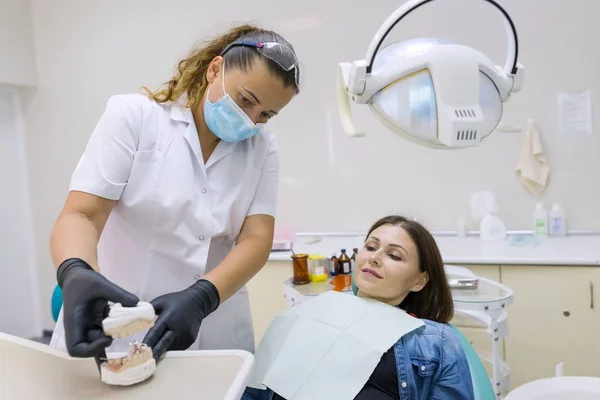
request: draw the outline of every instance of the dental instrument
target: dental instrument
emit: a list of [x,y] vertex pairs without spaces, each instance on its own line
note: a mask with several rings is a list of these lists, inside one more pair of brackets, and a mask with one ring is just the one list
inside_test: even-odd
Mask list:
[[373,37],[364,59],[338,64],[338,103],[341,122],[346,133],[351,137],[365,136],[365,132],[359,131],[353,122],[349,98],[356,104],[367,105],[385,126],[402,137],[423,146],[441,149],[457,149],[477,146],[496,129],[502,116],[504,103],[508,101],[512,93],[519,92],[523,86],[524,68],[517,60],[519,48],[516,28],[508,13],[495,0],[485,0],[499,10],[504,18],[507,32],[508,50],[504,67],[497,66],[484,54],[472,48],[438,39],[415,39],[393,43],[380,50],[382,43],[394,26],[410,13],[433,0],[409,0],[388,17]]

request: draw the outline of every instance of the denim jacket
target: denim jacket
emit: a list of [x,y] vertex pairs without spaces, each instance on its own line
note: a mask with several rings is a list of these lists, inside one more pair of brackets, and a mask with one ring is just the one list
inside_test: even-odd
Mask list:
[[[466,356],[460,343],[450,326],[428,320],[423,320],[425,325],[405,335],[394,345],[400,398],[402,400],[474,400],[474,394],[470,371]],[[241,400],[272,400],[273,391],[247,388]]]

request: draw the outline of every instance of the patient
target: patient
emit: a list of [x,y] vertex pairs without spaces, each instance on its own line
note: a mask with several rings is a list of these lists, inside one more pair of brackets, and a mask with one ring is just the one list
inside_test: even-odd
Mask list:
[[[422,225],[399,216],[390,216],[377,221],[370,230],[362,248],[358,252],[354,274],[359,297],[371,298],[401,308],[414,317],[422,319],[425,326],[405,335],[383,355],[379,363],[355,400],[397,400],[404,399],[469,400],[474,399],[473,386],[466,356],[458,340],[447,323],[453,317],[453,303],[440,252],[432,236]],[[285,400],[270,390],[247,388],[243,400]]]

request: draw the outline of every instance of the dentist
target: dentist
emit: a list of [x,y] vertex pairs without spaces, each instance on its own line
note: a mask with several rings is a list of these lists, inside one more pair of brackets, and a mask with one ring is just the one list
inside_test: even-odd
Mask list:
[[[278,186],[278,152],[274,135],[262,126],[280,112],[299,91],[299,66],[293,47],[276,33],[244,24],[206,42],[179,63],[175,74],[160,90],[139,94],[116,95],[110,98],[72,175],[68,196],[51,234],[50,246],[59,284],[63,292],[63,305],[50,344],[76,357],[94,357],[105,351],[125,351],[130,340],[141,340],[152,348],[157,360],[166,350],[203,349],[242,349],[254,352],[254,337],[246,284],[266,263],[272,245]],[[103,333],[101,323],[106,314],[109,301],[133,307],[140,300],[152,302],[158,317],[153,328],[133,338],[112,340]]]

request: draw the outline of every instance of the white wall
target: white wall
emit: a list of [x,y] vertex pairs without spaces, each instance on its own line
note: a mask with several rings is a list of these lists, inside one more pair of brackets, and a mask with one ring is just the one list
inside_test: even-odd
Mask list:
[[47,302],[43,304],[40,300],[39,281],[40,269],[36,261],[36,251],[31,211],[24,123],[23,118],[23,109],[35,90],[37,79],[31,10],[29,0],[0,0],[0,185],[2,192],[0,199],[0,300],[2,307],[0,314],[0,331],[24,337],[41,336],[42,330],[40,307],[49,307]]
[[33,35],[30,6],[29,0],[0,0],[0,84],[21,85],[35,85],[37,81],[37,74],[35,62],[35,53],[33,43]]
[[[381,213],[402,212],[423,217],[431,229],[454,229],[457,215],[466,213],[469,193],[486,188],[495,191],[502,215],[510,229],[529,229],[534,200],[522,187],[513,173],[523,136],[519,134],[496,134],[478,149],[450,153],[420,148],[383,130],[367,112],[358,112],[357,123],[370,131],[367,140],[345,138],[337,117],[335,90],[336,63],[363,57],[370,40],[382,21],[402,2],[395,0],[350,3],[342,0],[284,3],[272,0],[212,2],[197,0],[153,0],[105,1],[31,0],[40,85],[28,112],[28,145],[40,268],[44,271],[43,296],[48,299],[55,281],[48,248],[48,235],[66,196],[70,175],[110,94],[137,91],[141,85],[157,86],[169,77],[174,66],[194,42],[237,23],[250,20],[279,31],[295,45],[307,72],[302,94],[272,124],[278,134],[282,163],[279,223],[300,230],[364,230]],[[592,138],[564,139],[557,136],[557,91],[591,88],[596,105],[600,95],[599,54],[596,50],[600,27],[596,20],[600,5],[596,0],[561,1],[556,0],[504,0],[520,34],[521,61],[526,67],[526,86],[506,107],[506,122],[522,124],[529,115],[538,121],[552,169],[550,185],[541,200],[564,204],[572,229],[600,228],[598,201],[600,197],[600,137],[597,131]],[[504,65],[505,43],[503,22],[495,10],[480,0],[447,0],[432,3],[414,13],[393,32],[391,39],[421,36],[442,36],[483,50],[499,64]],[[53,325],[48,313],[45,326]],[[600,123],[596,112],[595,127]]]
[[40,313],[40,297],[38,279],[40,272],[35,262],[32,222],[30,204],[25,146],[25,131],[23,125],[20,101],[16,90],[0,88],[0,185],[4,194],[0,197],[0,298],[2,306],[0,310],[0,331],[27,338],[41,336],[42,332]]

